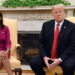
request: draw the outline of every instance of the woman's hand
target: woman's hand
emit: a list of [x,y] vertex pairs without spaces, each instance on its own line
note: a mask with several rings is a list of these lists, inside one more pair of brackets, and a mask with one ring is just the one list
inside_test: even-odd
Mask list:
[[8,57],[8,49],[7,51],[3,50],[5,51],[1,51],[0,54],[0,59],[7,59]]
[[10,51],[7,50],[5,51],[4,52],[3,58],[6,59],[8,58],[8,52]]
[[0,54],[0,59],[3,59],[4,55],[4,51],[1,51]]

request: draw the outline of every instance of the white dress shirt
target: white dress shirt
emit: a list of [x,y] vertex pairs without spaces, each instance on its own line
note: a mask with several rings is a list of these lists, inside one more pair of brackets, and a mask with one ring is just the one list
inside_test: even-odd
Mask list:
[[[61,28],[64,21],[63,19],[63,21],[59,23],[59,32]],[[54,32],[56,28],[58,23],[55,21],[55,25],[54,30]]]

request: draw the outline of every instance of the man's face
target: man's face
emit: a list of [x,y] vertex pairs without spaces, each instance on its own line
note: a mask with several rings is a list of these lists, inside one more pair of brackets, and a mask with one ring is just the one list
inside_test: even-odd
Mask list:
[[52,10],[52,14],[54,18],[57,22],[60,22],[64,19],[65,15],[64,8],[55,8]]

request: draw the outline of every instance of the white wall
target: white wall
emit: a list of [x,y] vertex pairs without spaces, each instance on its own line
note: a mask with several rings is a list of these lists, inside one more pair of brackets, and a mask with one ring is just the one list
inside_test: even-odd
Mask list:
[[65,0],[68,1],[72,4],[70,5],[75,5],[75,0]]

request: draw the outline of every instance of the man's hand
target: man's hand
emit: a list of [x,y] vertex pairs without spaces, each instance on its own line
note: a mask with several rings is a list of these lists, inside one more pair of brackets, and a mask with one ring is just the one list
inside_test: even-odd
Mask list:
[[54,62],[51,64],[49,64],[49,68],[47,69],[50,69],[56,66],[57,65],[58,65],[62,62],[58,59],[50,59]]
[[[61,60],[59,59],[53,59],[48,57],[44,57],[44,61],[48,69],[50,69],[56,66],[57,64],[58,66],[61,62]],[[50,64],[48,61],[49,60],[53,61],[54,62]]]
[[49,65],[48,60],[50,60],[50,58],[48,57],[44,57],[44,61],[48,69],[49,69],[50,63]]

